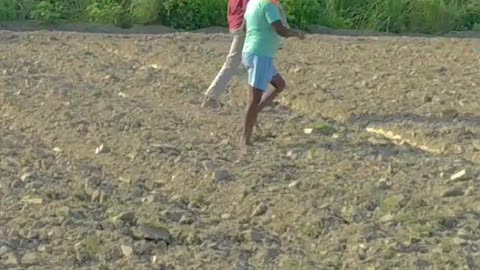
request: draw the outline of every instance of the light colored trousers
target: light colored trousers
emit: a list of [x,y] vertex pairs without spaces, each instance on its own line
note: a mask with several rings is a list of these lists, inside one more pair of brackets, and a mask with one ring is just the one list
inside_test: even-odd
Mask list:
[[230,50],[227,56],[224,64],[206,92],[205,95],[211,98],[218,100],[219,96],[227,90],[227,86],[231,79],[238,73],[242,58],[242,52],[245,39],[245,34],[241,28],[232,32],[233,36],[233,40],[231,44]]

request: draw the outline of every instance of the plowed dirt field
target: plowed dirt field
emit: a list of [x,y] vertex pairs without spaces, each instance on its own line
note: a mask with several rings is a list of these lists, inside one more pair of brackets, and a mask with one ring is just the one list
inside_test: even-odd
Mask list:
[[204,110],[199,107],[203,93],[223,62],[230,43],[229,35],[201,33],[135,34],[103,34],[64,32],[0,32],[0,269],[395,269],[480,269],[480,182],[478,165],[480,161],[480,39],[398,37],[358,37],[311,35],[304,41],[288,40],[279,54],[278,68],[286,78],[288,86],[276,105],[260,115],[260,129],[255,132],[254,146],[243,156],[238,145],[247,96],[245,71],[232,83],[221,110]]

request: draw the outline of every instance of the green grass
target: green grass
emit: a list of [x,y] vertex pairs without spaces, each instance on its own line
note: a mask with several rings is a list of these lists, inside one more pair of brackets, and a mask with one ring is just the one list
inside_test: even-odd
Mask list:
[[[318,24],[337,29],[360,29],[395,33],[410,32],[436,34],[452,31],[471,30],[480,31],[480,1],[476,0],[281,0],[288,14],[289,23],[297,27],[307,29],[311,26]],[[212,26],[226,26],[226,13],[228,0],[1,0],[0,5],[0,21],[35,19],[47,23],[56,23],[66,21],[83,22],[114,23],[121,27],[130,27],[132,23],[141,24],[159,23],[178,28],[189,30]]]

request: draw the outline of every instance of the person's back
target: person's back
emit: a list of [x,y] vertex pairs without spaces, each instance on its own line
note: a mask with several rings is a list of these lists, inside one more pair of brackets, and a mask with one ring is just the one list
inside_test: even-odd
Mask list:
[[261,56],[273,58],[276,56],[280,43],[280,37],[273,28],[271,24],[276,21],[279,21],[281,18],[279,10],[275,0],[250,0],[245,13],[245,19],[247,32],[243,52]]

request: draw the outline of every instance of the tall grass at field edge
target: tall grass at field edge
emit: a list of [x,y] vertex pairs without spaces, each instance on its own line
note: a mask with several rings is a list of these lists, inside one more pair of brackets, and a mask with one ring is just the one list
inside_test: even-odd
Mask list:
[[[288,18],[291,24],[304,29],[311,25],[321,25],[336,29],[359,29],[394,33],[411,32],[431,34],[468,30],[480,31],[480,0],[281,0],[287,12]],[[113,23],[120,27],[127,28],[134,24],[163,24],[181,29],[192,30],[212,26],[226,26],[227,0],[0,0],[0,21],[27,20],[34,19],[45,23],[80,22]]]

